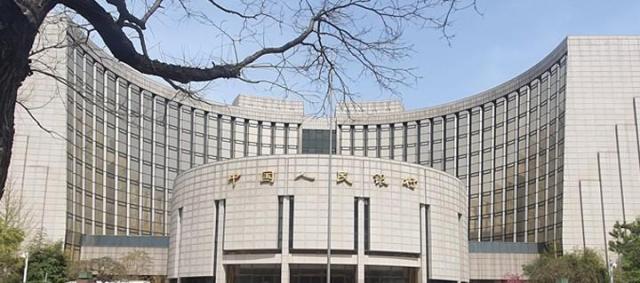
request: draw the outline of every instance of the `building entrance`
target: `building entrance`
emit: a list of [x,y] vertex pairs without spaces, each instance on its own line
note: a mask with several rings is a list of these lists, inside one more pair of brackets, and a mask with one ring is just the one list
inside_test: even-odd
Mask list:
[[418,268],[401,267],[381,266],[365,266],[365,283],[417,283],[418,273]]
[[[326,283],[326,265],[290,265],[290,283]],[[356,283],[356,266],[350,265],[332,265],[331,272],[331,283]]]
[[281,272],[280,265],[226,265],[226,278],[228,283],[281,283]]

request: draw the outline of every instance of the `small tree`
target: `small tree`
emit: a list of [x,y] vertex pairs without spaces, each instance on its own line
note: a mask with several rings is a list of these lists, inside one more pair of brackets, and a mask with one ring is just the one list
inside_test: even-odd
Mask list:
[[48,243],[40,241],[36,241],[29,249],[29,261],[28,280],[35,282],[44,282],[45,278],[47,283],[67,282],[67,270],[68,260],[63,251],[63,247],[62,242]]
[[523,266],[524,274],[529,277],[529,280],[533,282],[550,283],[554,283],[561,279],[566,279],[570,282],[598,283],[603,282],[607,276],[607,267],[599,254],[591,249],[586,249],[559,256],[553,251],[548,251],[530,264]]
[[0,282],[5,282],[9,283],[14,282],[20,282],[21,278],[22,261],[19,256],[20,245],[24,239],[24,232],[18,228],[10,225],[2,218],[0,218]]
[[22,243],[25,239],[25,234],[23,226],[24,222],[21,203],[18,199],[13,196],[10,186],[8,186],[4,197],[0,202],[0,282],[21,282],[22,274],[23,261],[20,256],[20,248]]
[[613,240],[609,241],[609,249],[614,252],[618,253],[620,255],[619,262],[619,268],[621,271],[619,276],[622,282],[640,282],[640,217],[631,223],[622,223],[616,222],[613,231],[609,233],[613,238]]

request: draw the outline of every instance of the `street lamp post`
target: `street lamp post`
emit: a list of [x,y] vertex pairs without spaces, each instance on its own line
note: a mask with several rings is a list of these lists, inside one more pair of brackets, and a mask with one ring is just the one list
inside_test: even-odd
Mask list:
[[26,251],[23,255],[23,256],[25,259],[25,265],[23,275],[23,283],[26,283],[27,281],[28,264],[29,258],[29,253],[27,252]]
[[612,260],[611,259],[608,263],[609,283],[614,283],[614,273],[613,275],[614,270],[617,266],[617,264]]
[[[329,115],[329,140],[328,173],[328,200],[327,207],[328,205],[327,218],[327,255],[326,278],[326,283],[331,283],[331,254],[332,250],[331,245],[331,236],[332,200],[331,202],[332,194],[332,167],[333,147],[335,146],[333,143],[333,122],[337,123],[335,113],[336,109],[332,106],[332,93],[328,93]],[[337,142],[337,126],[336,128],[336,144]]]

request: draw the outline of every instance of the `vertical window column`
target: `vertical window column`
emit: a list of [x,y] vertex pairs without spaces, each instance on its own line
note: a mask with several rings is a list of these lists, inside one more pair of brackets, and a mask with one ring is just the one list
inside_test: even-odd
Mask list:
[[105,206],[104,208],[105,200],[105,133],[106,129],[104,104],[105,82],[104,84],[105,77],[104,68],[100,65],[96,65],[95,88],[95,134],[94,139],[95,145],[94,166],[95,170],[94,177],[95,184],[94,185],[94,233],[97,235],[103,235],[104,231],[104,226],[105,220],[104,216]]
[[493,210],[494,182],[494,173],[495,161],[494,150],[495,146],[494,141],[494,107],[493,103],[488,103],[483,106],[482,118],[483,122],[482,129],[482,170],[481,176],[482,180],[481,187],[481,194],[480,199],[482,203],[481,208],[481,221],[482,225],[481,238],[482,241],[488,241],[492,240],[493,224],[494,219],[492,214]]
[[85,234],[94,234],[94,226],[95,222],[94,215],[95,195],[94,178],[95,174],[94,157],[95,156],[94,147],[95,131],[94,126],[95,122],[94,117],[95,109],[95,95],[94,62],[92,58],[86,55],[84,59],[85,65],[85,77],[84,98],[85,102],[83,122],[84,122],[84,148],[83,152],[84,158],[84,204],[83,208],[84,226],[83,230]]
[[437,117],[433,119],[433,126],[432,149],[432,167],[438,170],[444,170],[444,130],[445,132],[444,123],[444,117]]
[[197,109],[193,109],[193,123],[192,130],[193,128],[192,138],[193,136],[192,145],[192,167],[206,163],[206,157],[207,153],[206,150],[207,136],[206,129],[207,129],[206,118],[204,111]]
[[259,129],[260,125],[258,121],[251,120],[245,125],[247,134],[246,139],[247,150],[246,155],[249,156],[255,156],[259,155],[260,151],[260,134]]
[[338,146],[339,150],[338,151],[340,155],[352,155],[352,130],[350,126],[348,125],[338,125],[338,129],[339,137],[340,144]]
[[[169,164],[174,165],[177,159],[169,158],[169,142],[176,143],[174,138],[170,139],[168,134],[169,130],[168,122],[168,103],[163,97],[155,96],[154,116],[153,119],[155,124],[154,129],[154,138],[153,161],[154,165],[152,174],[153,178],[152,204],[151,217],[151,231],[152,235],[162,235],[164,230],[165,192],[166,194],[168,168]],[[171,129],[171,132],[177,132],[177,129]],[[145,216],[143,211],[143,218]]]
[[365,156],[366,152],[365,139],[365,130],[364,126],[360,125],[355,125],[353,129],[353,142],[352,147],[353,155],[358,156]]
[[155,99],[151,93],[143,91],[142,110],[142,171],[142,176],[141,180],[142,184],[141,189],[141,220],[140,227],[142,235],[151,235],[153,196],[155,145],[155,117],[154,119],[155,111]]
[[404,148],[404,161],[411,163],[417,163],[419,151],[418,141],[419,135],[418,131],[419,129],[418,125],[416,121],[413,121],[405,123],[404,140],[405,141]]
[[194,122],[193,118],[194,114],[194,110],[190,107],[185,105],[181,105],[179,109],[179,135],[178,140],[179,152],[178,173],[184,172],[184,171],[189,169],[193,166],[194,158],[193,152],[194,136],[193,132],[194,128]]
[[506,186],[506,179],[505,177],[506,169],[506,102],[503,98],[496,101],[494,115],[494,178],[493,201],[493,241],[503,241],[505,234],[505,228],[506,218],[505,220],[506,196],[505,190]]
[[391,159],[398,160],[405,160],[405,156],[406,136],[405,130],[406,128],[404,123],[395,123],[390,125],[391,131],[391,142],[390,146],[391,150]]
[[456,145],[457,145],[457,115],[453,114],[449,115],[445,118],[445,130],[444,153],[444,167],[446,172],[455,176],[457,167],[456,161],[457,157],[456,153],[457,153]]
[[214,113],[206,112],[207,128],[207,144],[206,142],[207,151],[206,149],[207,154],[206,159],[207,157],[207,163],[211,163],[219,160],[220,155],[219,154],[219,146],[220,142],[219,137],[220,139],[219,132],[219,124],[218,115]]
[[127,226],[129,235],[140,235],[140,222],[141,188],[140,184],[141,180],[141,154],[142,150],[141,127],[141,111],[142,95],[141,91],[137,86],[131,85],[129,90],[130,94],[129,105],[129,127],[128,131],[129,135],[129,139],[128,143],[129,147],[128,162],[129,166],[127,179],[129,188],[128,211],[128,221]]
[[481,225],[480,221],[481,214],[480,191],[481,181],[480,177],[482,166],[481,160],[482,146],[482,109],[478,107],[471,110],[470,121],[471,121],[470,130],[470,150],[468,194],[469,198],[469,210],[468,214],[469,218],[469,241],[476,241],[480,239]]
[[117,81],[116,110],[116,192],[117,206],[116,217],[117,235],[127,235],[128,231],[128,204],[129,200],[128,175],[128,144],[129,140],[128,133],[128,124],[129,118],[128,113],[129,93],[129,87],[128,82],[119,77]]
[[419,139],[420,141],[419,145],[418,145],[420,149],[419,164],[429,167],[432,167],[432,125],[431,120],[421,120],[419,124],[420,130],[419,128],[420,135]]

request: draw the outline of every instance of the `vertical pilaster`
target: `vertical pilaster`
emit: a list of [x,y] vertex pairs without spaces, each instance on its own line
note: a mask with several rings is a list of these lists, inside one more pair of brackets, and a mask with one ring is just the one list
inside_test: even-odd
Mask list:
[[357,280],[357,283],[364,283],[365,281],[365,245],[365,237],[364,233],[365,229],[364,214],[365,216],[364,201],[366,201],[362,198],[357,198],[357,204],[358,214],[357,224],[358,234],[356,250],[357,250],[357,272],[356,276]]
[[282,215],[282,227],[281,236],[282,240],[281,245],[281,279],[280,283],[290,283],[289,272],[289,228],[290,228],[288,224],[290,220],[290,207],[291,203],[289,197],[282,197],[283,204]]
[[225,215],[226,204],[225,201],[219,201],[218,214],[216,217],[218,217],[218,235],[216,253],[217,260],[216,261],[215,283],[226,283],[226,274],[225,269],[223,263],[224,237]]
[[178,216],[176,238],[176,244],[174,260],[174,273],[177,278],[178,283],[181,283],[180,264],[181,246],[182,224],[182,220],[183,208],[179,208],[177,212],[178,212]]
[[420,240],[421,244],[420,263],[419,278],[418,283],[428,283],[428,250],[427,243],[428,245],[427,236],[427,221],[426,217],[427,217],[426,205],[420,205],[420,214],[421,218],[420,225]]

